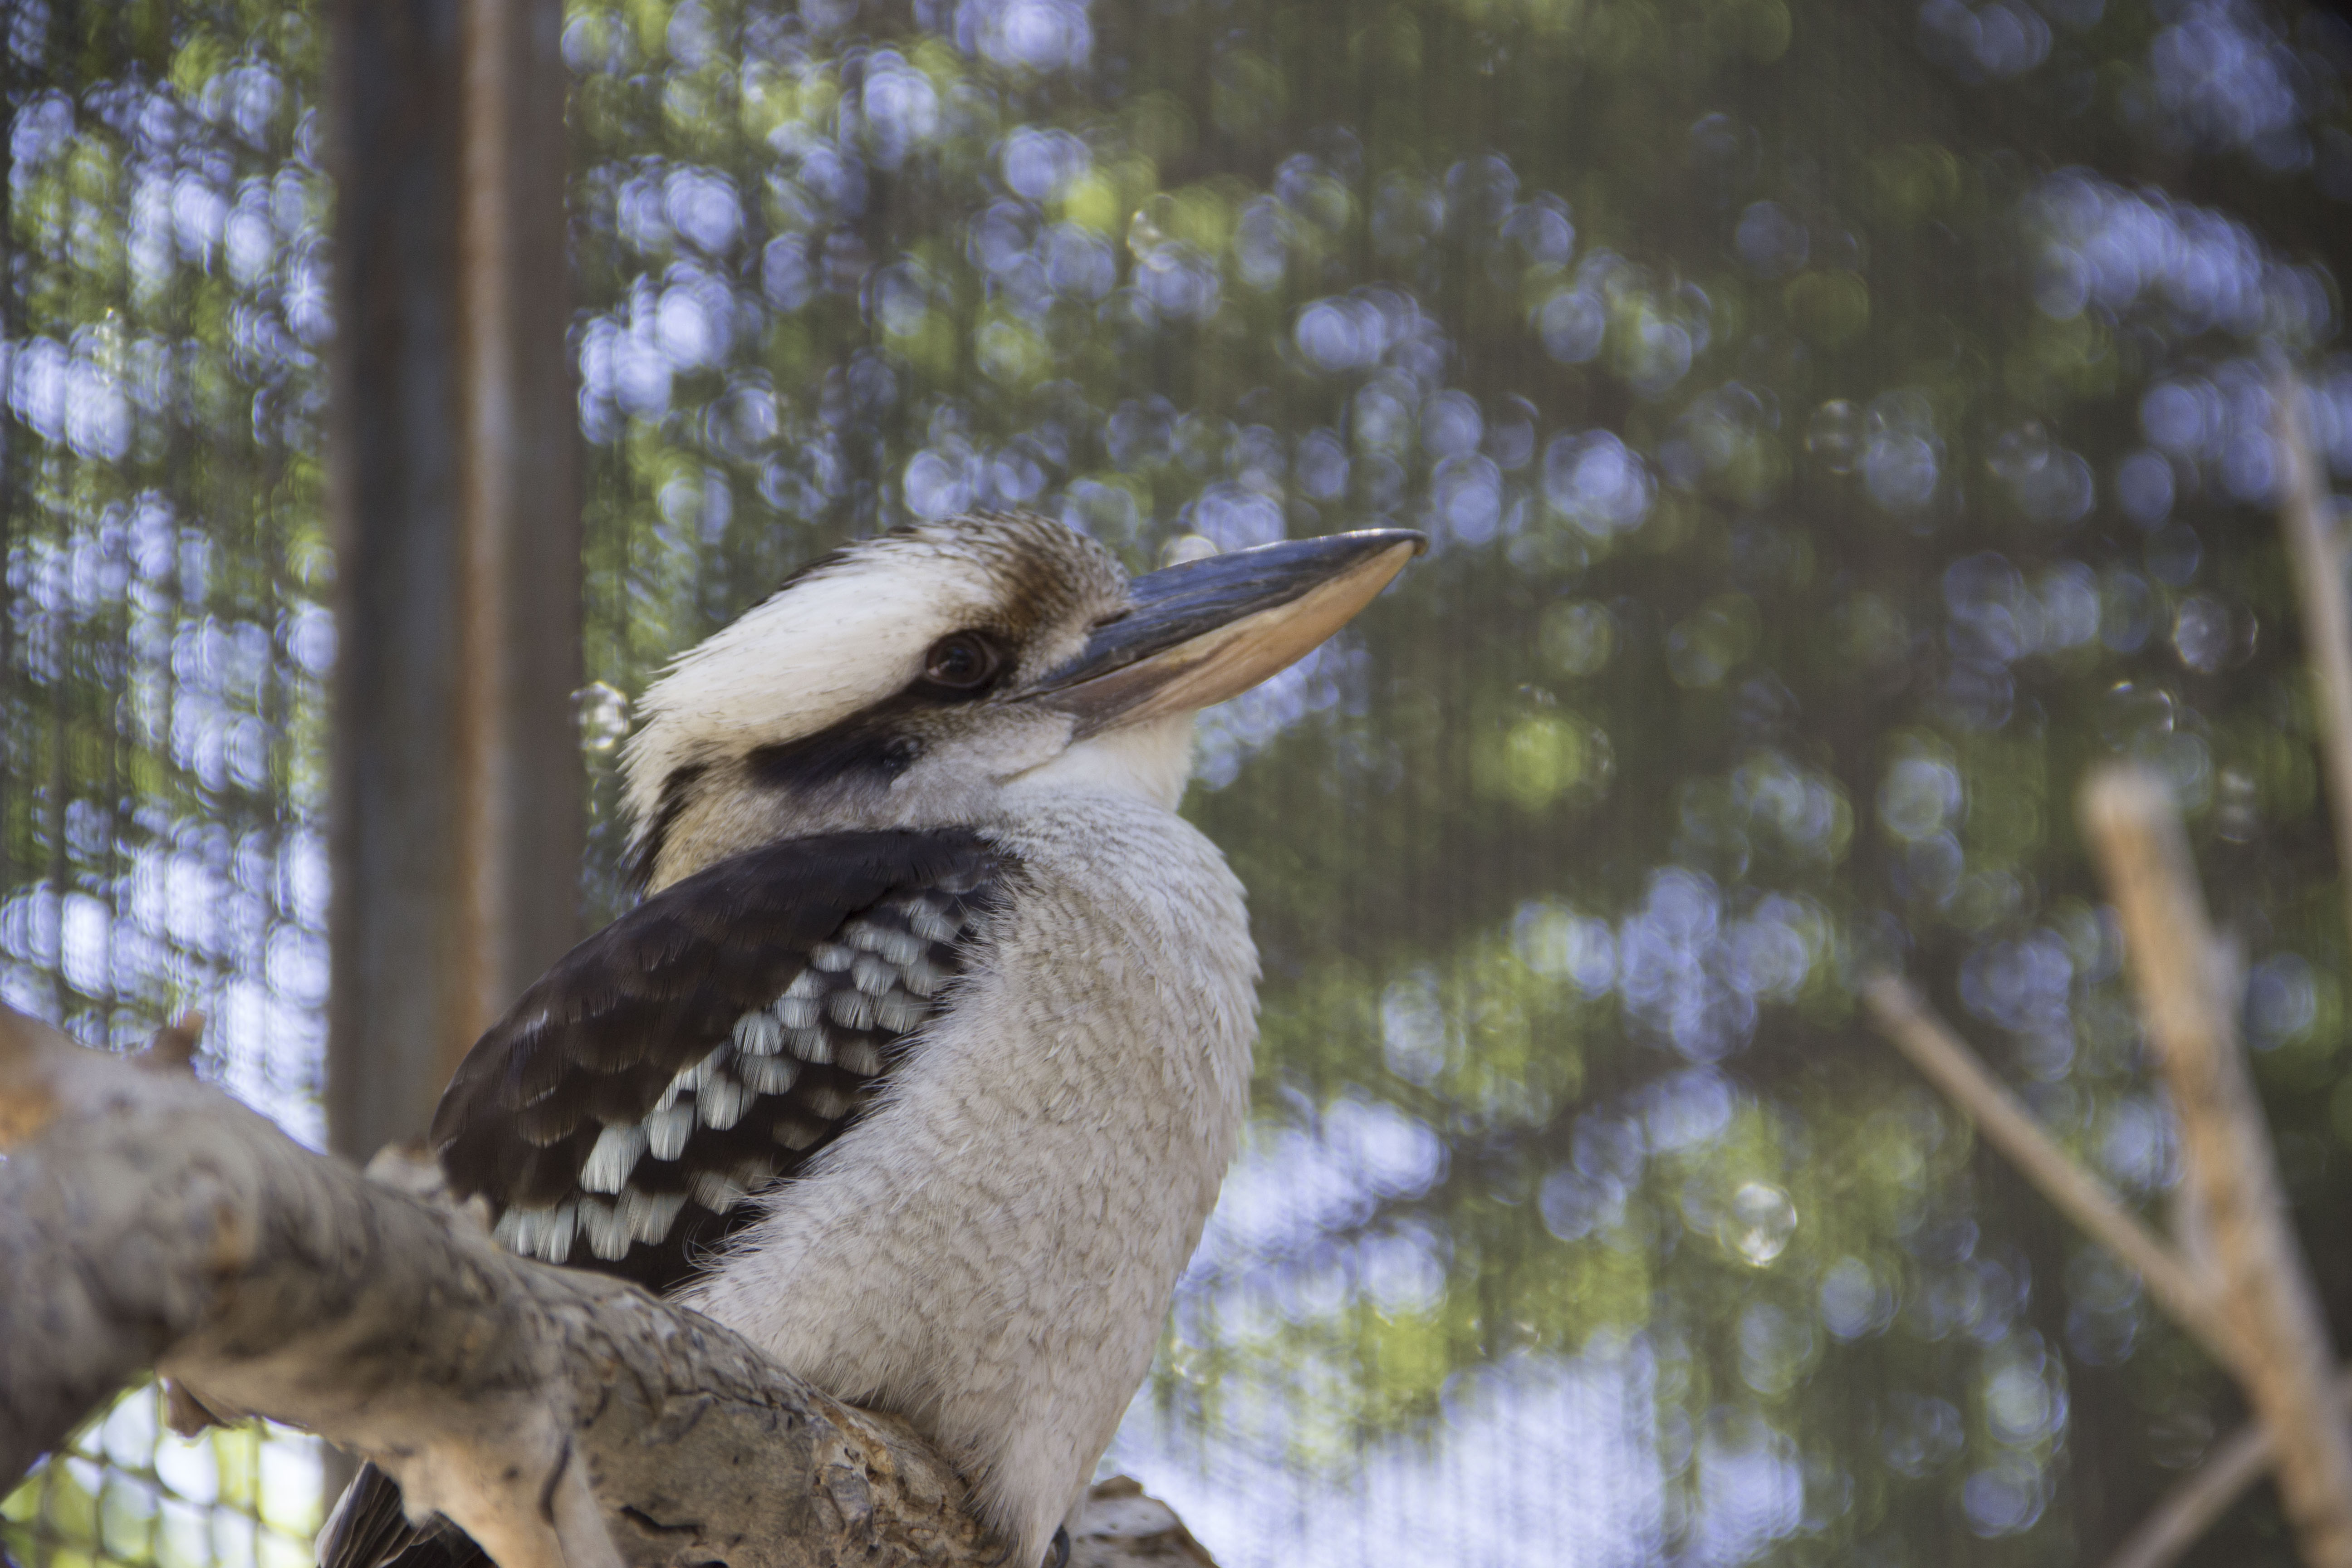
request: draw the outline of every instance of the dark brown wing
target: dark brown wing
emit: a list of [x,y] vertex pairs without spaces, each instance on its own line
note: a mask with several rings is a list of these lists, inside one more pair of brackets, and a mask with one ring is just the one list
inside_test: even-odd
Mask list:
[[[431,1140],[457,1194],[488,1198],[501,1237],[522,1252],[621,1274],[660,1292],[675,1289],[749,1211],[741,1197],[791,1175],[856,1120],[970,953],[976,926],[1009,875],[1009,860],[974,832],[842,833],[785,841],[730,858],[664,889],[565,955],[472,1050],[442,1096]],[[321,1568],[488,1568],[479,1547],[446,1520],[410,1526],[395,1483],[372,1464],[362,1468],[320,1539]]]
[[1005,857],[973,831],[843,833],[784,841],[727,859],[665,889],[565,955],[472,1050],[444,1093],[431,1140],[456,1193],[489,1200],[500,1238],[519,1252],[622,1274],[660,1292],[683,1283],[699,1258],[748,1214],[743,1196],[793,1173],[855,1121],[966,959],[973,931],[1008,871]]
[[399,1488],[387,1475],[373,1464],[363,1464],[317,1539],[316,1560],[321,1568],[490,1568],[489,1558],[472,1539],[438,1516],[421,1527],[407,1523]]

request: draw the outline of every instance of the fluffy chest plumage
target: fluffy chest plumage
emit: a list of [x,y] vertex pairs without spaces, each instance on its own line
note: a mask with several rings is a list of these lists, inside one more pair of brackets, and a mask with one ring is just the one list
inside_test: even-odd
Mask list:
[[688,1299],[833,1393],[904,1413],[959,1458],[995,1521],[1017,1540],[1043,1542],[1082,1486],[1146,1369],[1171,1295],[1213,1202],[1245,1109],[1257,970],[1238,884],[1213,847],[1173,814],[1118,793],[1060,798],[986,829],[1021,868],[979,951],[871,1111],[782,1188]]

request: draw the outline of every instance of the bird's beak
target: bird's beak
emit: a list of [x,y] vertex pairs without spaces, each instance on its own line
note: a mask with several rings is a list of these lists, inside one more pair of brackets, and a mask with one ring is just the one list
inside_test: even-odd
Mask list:
[[1169,715],[1196,710],[1237,695],[1297,660],[1347,623],[1391,581],[1411,557],[1427,551],[1426,536],[1409,530],[1373,530],[1272,544],[1185,563],[1140,576],[1129,583],[1130,608],[1124,616],[1097,627],[1078,657],[1046,676],[1024,696],[1074,715],[1076,739]]

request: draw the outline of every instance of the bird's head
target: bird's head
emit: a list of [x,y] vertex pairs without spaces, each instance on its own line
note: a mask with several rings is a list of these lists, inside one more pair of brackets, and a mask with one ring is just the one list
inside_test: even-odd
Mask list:
[[1058,521],[1030,514],[983,514],[913,526],[852,545],[796,574],[771,597],[677,659],[644,697],[645,721],[624,753],[634,863],[640,882],[656,889],[722,857],[784,837],[849,828],[954,826],[987,820],[1021,789],[1123,788],[1173,806],[1189,769],[1192,714],[1251,687],[1299,658],[1349,620],[1425,545],[1419,534],[1387,530],[1294,542],[1201,559],[1130,579],[1104,548]]

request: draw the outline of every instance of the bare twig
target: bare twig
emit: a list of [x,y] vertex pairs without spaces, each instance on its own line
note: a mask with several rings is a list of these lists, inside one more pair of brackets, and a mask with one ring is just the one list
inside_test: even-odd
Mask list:
[[[2200,1284],[2197,1271],[2055,1142],[2024,1106],[1931,1009],[1912,985],[1898,977],[1880,974],[1864,984],[1863,996],[1878,1027],[2063,1215],[2138,1273],[2152,1300],[2228,1368],[2235,1370],[2245,1353],[2213,1293]],[[2106,1568],[2168,1568],[2249,1489],[2272,1470],[2276,1456],[2267,1427],[2256,1420],[2217,1444],[2202,1464],[2168,1495],[2107,1561]],[[2337,1401],[2352,1411],[2352,1371],[2338,1374]]]
[[[2138,1271],[2151,1297],[2233,1372],[2258,1415],[2166,1498],[2110,1560],[2109,1568],[2168,1568],[2262,1474],[2274,1468],[2303,1558],[2315,1568],[2352,1568],[2352,1373],[2334,1373],[2324,1313],[2287,1215],[2267,1128],[2233,1026],[2233,968],[2210,930],[2179,817],[2160,780],[2127,766],[2096,774],[2083,791],[2084,823],[2124,921],[2136,984],[2180,1123],[2186,1173],[2177,1199],[2200,1255],[2186,1259],[2157,1237],[2050,1139],[2011,1094],[1898,978],[1879,977],[1864,993],[1881,1029],[2074,1222]],[[2321,750],[2339,854],[2352,859],[2352,601],[2328,488],[2308,438],[2300,378],[2283,371],[2274,385],[2275,435],[2284,460],[2282,519],[2298,579],[2319,714]],[[2347,930],[2352,930],[2352,877],[2347,877]]]
[[2335,1364],[2318,1298],[2288,1221],[2272,1145],[2218,971],[2217,950],[2178,813],[2162,781],[2143,768],[2119,764],[2095,774],[2083,791],[2084,828],[2121,918],[2141,1009],[2179,1121],[2185,1180],[2197,1184],[2221,1274],[2222,1308],[2249,1354],[2238,1372],[2251,1405],[2277,1441],[2280,1493],[2310,1568],[2352,1568],[2352,1432],[2332,1397]]
[[[2284,463],[2280,515],[2302,602],[2306,649],[2318,710],[2321,755],[2339,855],[2352,855],[2352,603],[2347,603],[2342,541],[2322,469],[2312,448],[2304,407],[2305,393],[2299,375],[2284,367],[2273,382],[2273,432]],[[2231,1506],[2272,1468],[2276,1455],[2269,1430],[2257,1420],[2219,1443],[2200,1466],[2174,1488],[2108,1561],[2108,1568],[2167,1568],[2195,1543]],[[2179,1190],[2182,1211],[2195,1215],[2203,1205],[2195,1184],[2183,1183]],[[2338,1404],[2352,1411],[2352,1373],[2338,1373]],[[2346,896],[2352,901],[2352,879],[2346,879]],[[2201,1220],[2194,1228],[2210,1237]]]
[[[2273,383],[2273,435],[2284,461],[2281,519],[2302,605],[2305,648],[2317,700],[2320,749],[2339,859],[2352,862],[2352,603],[2347,603],[2343,544],[2326,480],[2309,437],[2303,382],[2291,369],[2282,369]],[[2352,902],[2352,876],[2343,879],[2346,898]],[[2347,931],[2352,931],[2352,903],[2347,903]]]
[[1910,984],[1884,973],[1864,984],[1863,996],[1878,1027],[2062,1213],[2138,1274],[2150,1296],[2163,1311],[2223,1364],[2235,1369],[2246,1353],[2213,1293],[2155,1233],[2053,1140],[2030,1111],[1931,1009]]
[[[2270,1471],[2276,1456],[2268,1430],[2257,1421],[2244,1426],[2214,1446],[2201,1463],[2167,1494],[2107,1560],[2105,1568],[2168,1568],[2209,1531],[2246,1491]],[[2336,1395],[2338,1405],[2352,1413],[2352,1371],[2337,1374]]]

